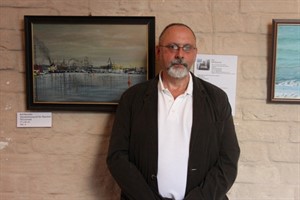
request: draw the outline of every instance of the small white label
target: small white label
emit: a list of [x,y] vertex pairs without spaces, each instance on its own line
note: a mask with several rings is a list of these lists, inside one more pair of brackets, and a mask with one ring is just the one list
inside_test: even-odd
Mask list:
[[18,112],[17,115],[17,127],[52,127],[52,113],[48,112]]

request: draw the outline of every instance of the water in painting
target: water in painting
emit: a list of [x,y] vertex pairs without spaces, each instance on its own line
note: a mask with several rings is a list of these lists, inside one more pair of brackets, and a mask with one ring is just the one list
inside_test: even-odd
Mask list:
[[275,76],[275,89],[274,98],[300,99],[300,24],[296,25],[278,25],[277,42],[276,69]]
[[130,87],[138,83],[146,80],[146,74],[124,74],[102,73],[50,73],[46,74],[35,76],[35,98],[34,98],[36,102],[60,102],[77,103],[83,102],[110,103],[117,103],[123,92]]

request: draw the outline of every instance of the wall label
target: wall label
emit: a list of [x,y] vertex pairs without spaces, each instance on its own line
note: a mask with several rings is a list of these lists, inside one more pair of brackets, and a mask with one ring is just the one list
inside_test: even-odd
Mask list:
[[52,113],[50,112],[18,112],[17,115],[17,127],[52,127]]

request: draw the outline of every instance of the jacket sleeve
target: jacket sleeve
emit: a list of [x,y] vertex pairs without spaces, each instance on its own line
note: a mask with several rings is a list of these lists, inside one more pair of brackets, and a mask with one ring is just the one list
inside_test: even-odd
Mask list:
[[220,127],[218,127],[220,135],[218,151],[218,158],[213,166],[207,173],[203,181],[195,188],[189,192],[186,196],[185,200],[224,200],[228,199],[226,194],[229,190],[233,184],[236,178],[237,174],[237,168],[240,151],[232,117],[231,112],[231,108],[228,101],[223,101],[222,105],[218,105],[221,111],[217,120]]
[[137,168],[134,163],[131,162],[129,158],[130,132],[131,106],[127,99],[122,97],[117,110],[115,119],[110,140],[107,159],[107,164],[110,171],[114,179],[115,179],[122,191],[122,194],[126,196],[126,199],[135,200],[153,200],[157,199],[151,189],[148,185],[143,176]]

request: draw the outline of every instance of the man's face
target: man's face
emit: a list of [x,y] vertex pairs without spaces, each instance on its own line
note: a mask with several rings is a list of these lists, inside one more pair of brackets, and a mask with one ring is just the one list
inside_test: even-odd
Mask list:
[[173,26],[168,28],[162,36],[158,46],[156,50],[157,58],[162,69],[165,73],[174,78],[183,78],[188,75],[190,69],[194,63],[196,58],[197,51],[196,46],[196,40],[192,32],[187,27],[181,26]]

